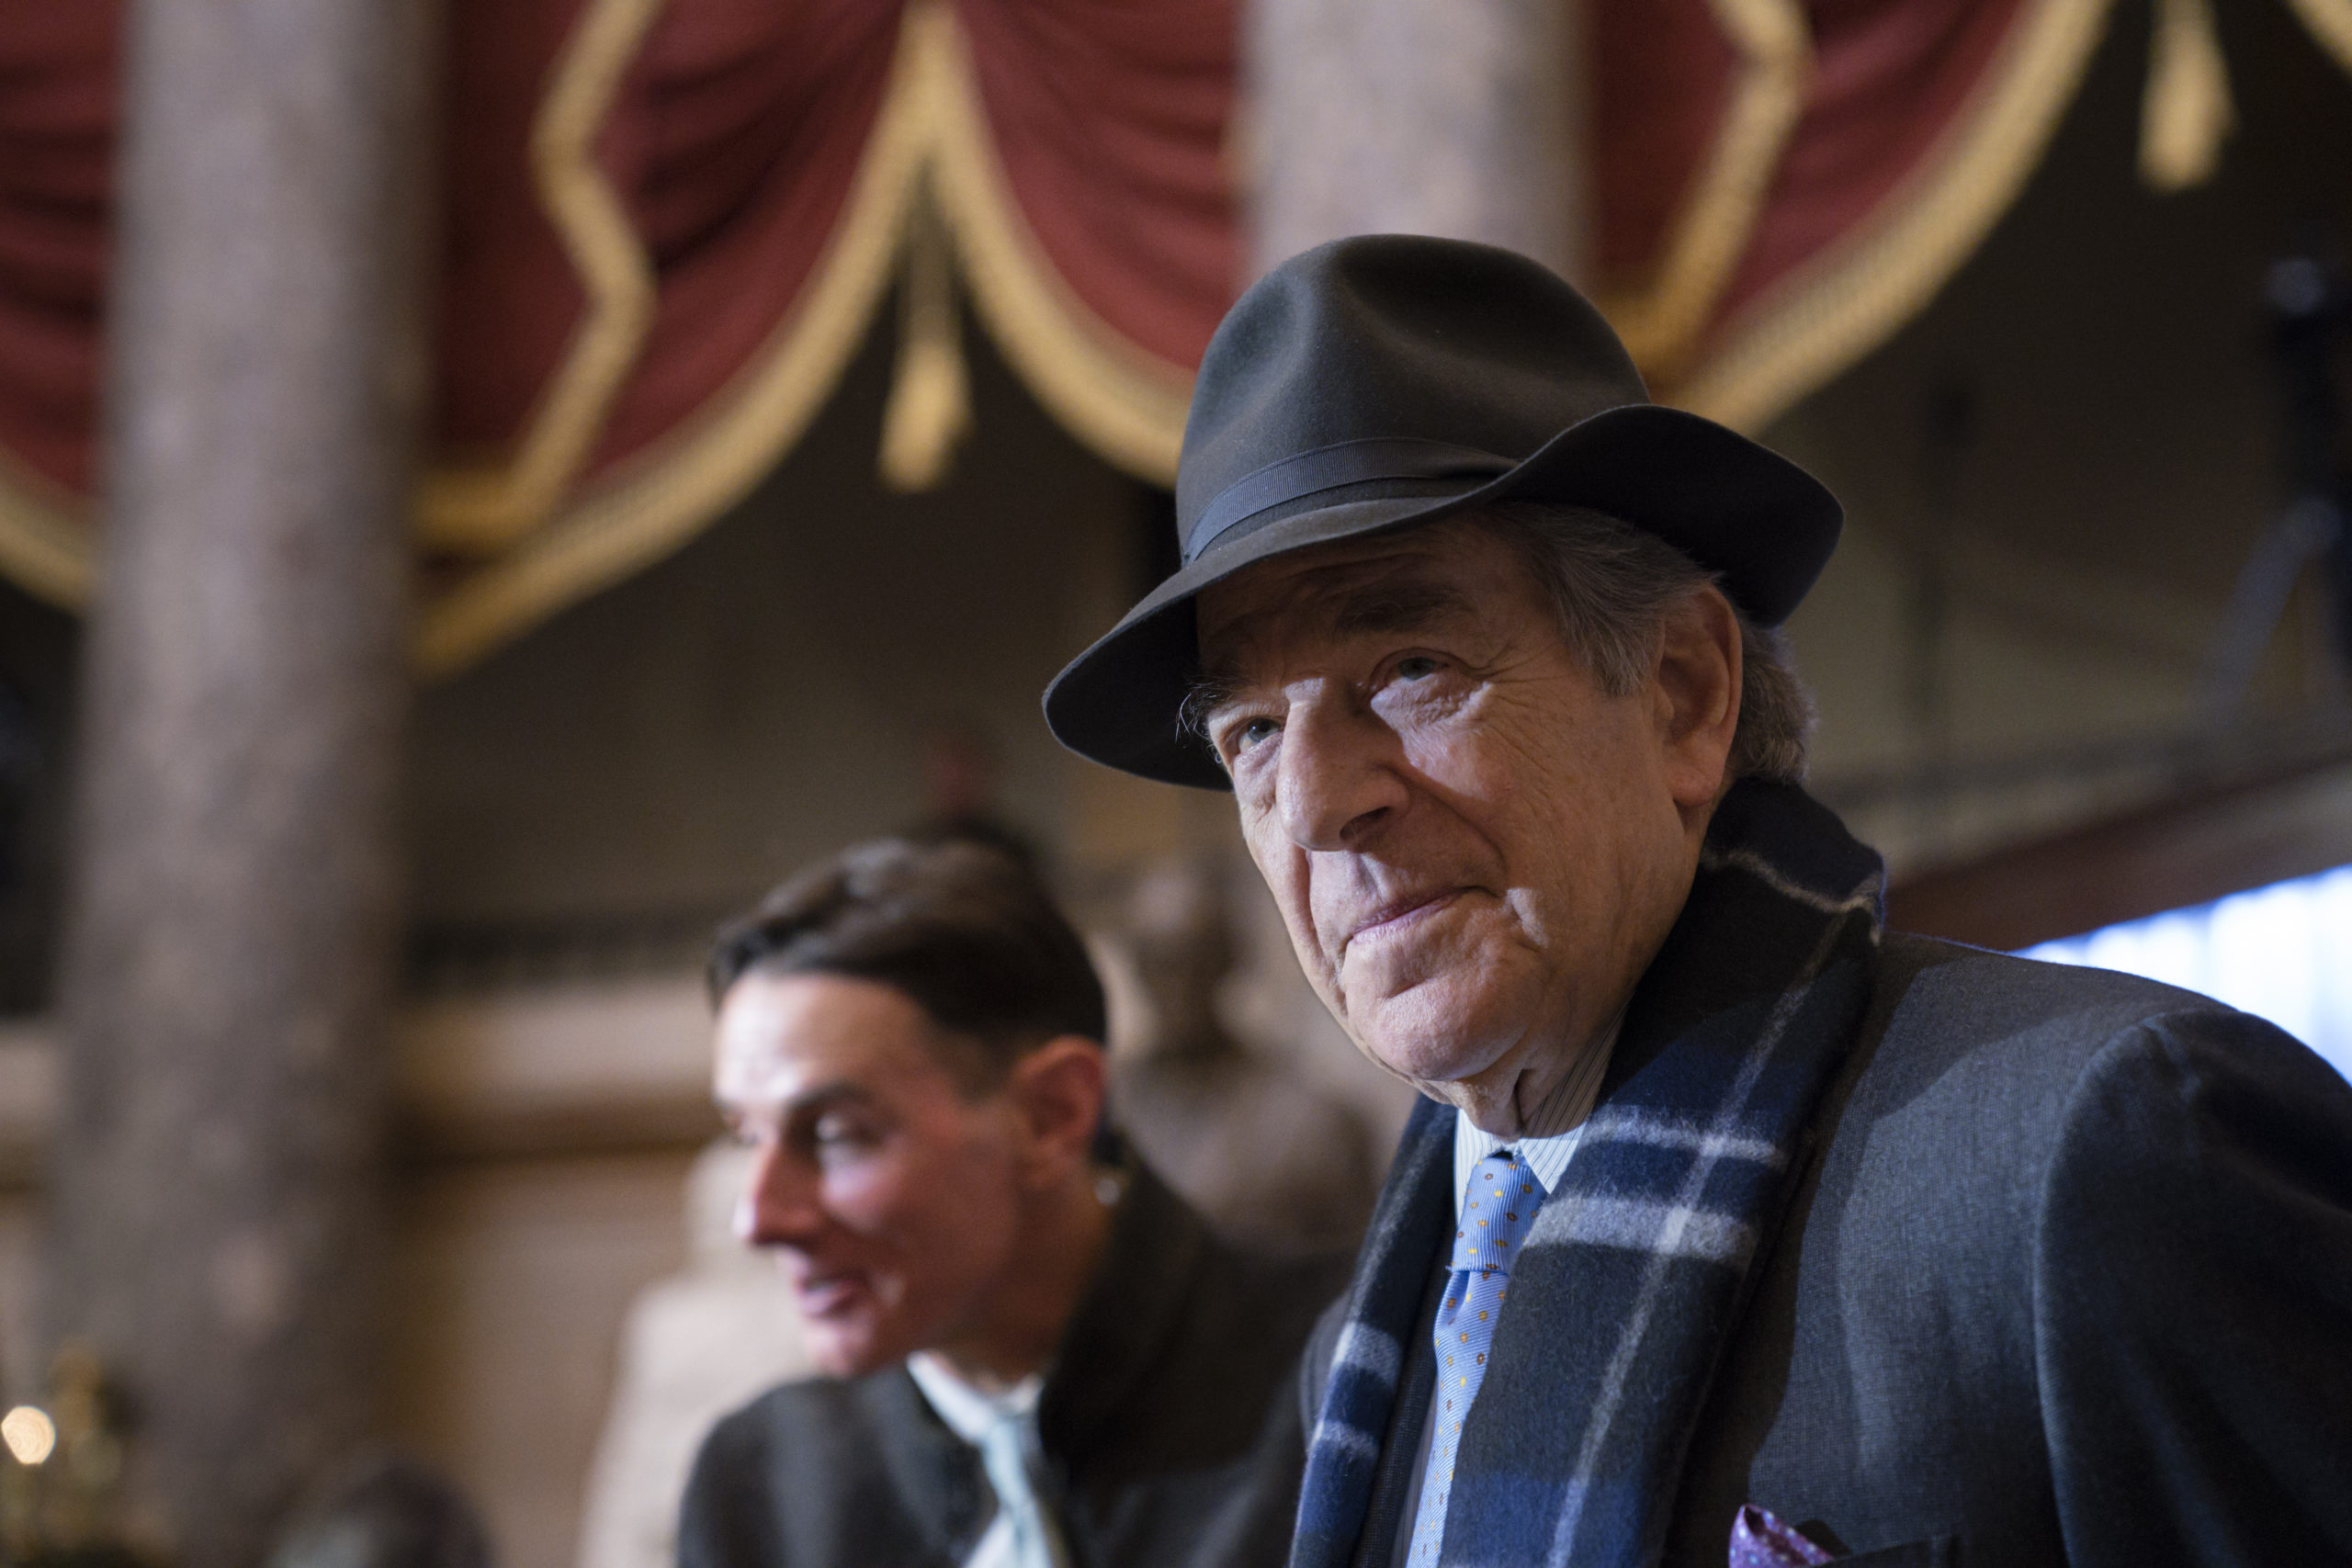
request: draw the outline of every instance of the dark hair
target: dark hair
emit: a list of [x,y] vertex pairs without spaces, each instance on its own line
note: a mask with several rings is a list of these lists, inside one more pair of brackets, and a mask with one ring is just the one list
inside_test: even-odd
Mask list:
[[[1644,529],[1582,507],[1508,501],[1466,519],[1518,548],[1546,589],[1566,641],[1608,694],[1620,697],[1640,688],[1655,660],[1664,617],[1679,603],[1716,578],[1682,552]],[[1786,637],[1778,630],[1759,626],[1734,604],[1743,651],[1741,705],[1727,766],[1728,775],[1802,784],[1806,773],[1808,739],[1815,720],[1813,701],[1796,672]]]
[[829,974],[885,984],[913,1000],[943,1029],[978,1043],[971,1060],[947,1063],[971,1091],[992,1089],[1024,1053],[1057,1036],[1077,1035],[1100,1043],[1107,1032],[1104,992],[1080,938],[1035,874],[1010,854],[969,841],[929,843],[885,839],[854,846],[795,875],[717,935],[705,972],[714,1006],[744,975]]

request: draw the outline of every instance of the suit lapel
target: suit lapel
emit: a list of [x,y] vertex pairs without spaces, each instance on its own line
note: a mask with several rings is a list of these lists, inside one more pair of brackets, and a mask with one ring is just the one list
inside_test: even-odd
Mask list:
[[[961,1562],[969,1553],[994,1508],[976,1451],[944,1425],[902,1364],[865,1380],[860,1393],[869,1406],[868,1429],[876,1433],[893,1497],[920,1540],[926,1556],[943,1564]],[[885,1514],[877,1508],[857,1528],[874,1532],[883,1529]],[[879,1551],[885,1543],[869,1536],[869,1545]]]

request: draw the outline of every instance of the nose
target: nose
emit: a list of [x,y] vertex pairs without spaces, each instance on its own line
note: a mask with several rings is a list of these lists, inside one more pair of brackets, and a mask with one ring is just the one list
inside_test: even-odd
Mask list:
[[813,1174],[802,1169],[780,1139],[770,1137],[759,1143],[736,1206],[734,1227],[738,1238],[750,1247],[786,1247],[806,1245],[820,1224]]
[[1360,848],[1365,836],[1405,807],[1406,789],[1395,758],[1396,737],[1370,712],[1339,691],[1328,691],[1305,701],[1294,701],[1284,717],[1276,782],[1278,809],[1287,836],[1299,846],[1315,852]]

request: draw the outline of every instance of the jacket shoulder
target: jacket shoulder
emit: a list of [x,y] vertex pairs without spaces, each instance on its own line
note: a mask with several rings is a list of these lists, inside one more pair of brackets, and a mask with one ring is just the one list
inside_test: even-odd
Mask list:
[[[1875,1214],[1894,1227],[1913,1224],[1887,1208],[1898,1195],[1920,1213],[1950,1215],[1935,1242],[1949,1252],[1970,1231],[1997,1232],[2005,1257],[2018,1258],[2049,1222],[2053,1182],[2062,1172],[2110,1168],[2118,1174],[2193,1165],[2213,1153],[2199,1140],[2164,1134],[2162,1122],[2186,1107],[2229,1106],[2258,1142],[2310,1114],[2352,1129],[2352,1088],[2313,1053],[2267,1021],[2192,992],[2115,972],[2045,963],[1911,936],[1889,936],[1854,1066],[1823,1121],[1829,1138],[1825,1185],[1846,1208],[1849,1224]],[[2119,1220],[2146,1206],[2121,1191],[2100,1213]]]
[[1980,1164],[2003,1152],[2028,1161],[2063,1131],[2062,1109],[2104,1052],[2151,1049],[2165,1031],[2238,1039],[2283,1036],[2274,1027],[2207,997],[2131,975],[2036,960],[1891,931],[1879,949],[1871,1002],[1860,1029],[1841,1123],[1904,1116],[1914,1136],[1947,1129],[1955,1137],[1984,1128]]
[[2083,1056],[2117,1033],[2148,1019],[2184,1013],[2235,1014],[2232,1009],[2208,997],[2131,975],[2020,957],[1928,937],[1889,931],[1879,948],[1872,1009],[1862,1036],[1889,1035],[1910,1050],[1932,1043],[1958,1055],[1976,1043],[2028,1035],[2075,1061],[2066,1043],[2075,1043]]
[[2271,1025],[2201,996],[2127,975],[2034,961],[1917,937],[1890,934],[1881,949],[1873,994],[1848,1074],[1821,1119],[1826,1141],[1819,1201],[1837,1213],[1849,1268],[1860,1258],[1900,1260],[1916,1246],[1932,1246],[1947,1280],[1962,1279],[1973,1263],[1992,1270],[2004,1291],[2021,1284],[2050,1173],[2064,1150],[2115,1144],[2119,1159],[2135,1123],[2081,1114],[2105,1086],[2143,1080],[2132,1065],[2194,1045],[2216,1070],[2268,1080],[2326,1067]]

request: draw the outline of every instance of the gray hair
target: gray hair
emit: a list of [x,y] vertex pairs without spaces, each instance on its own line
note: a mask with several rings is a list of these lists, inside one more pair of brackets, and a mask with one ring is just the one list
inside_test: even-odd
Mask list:
[[[1639,689],[1651,673],[1668,613],[1716,578],[1671,545],[1626,523],[1584,508],[1535,502],[1503,502],[1464,519],[1520,549],[1553,601],[1562,636],[1607,694],[1623,697]],[[1816,718],[1812,698],[1796,673],[1786,637],[1778,630],[1757,626],[1735,604],[1744,659],[1740,710],[1727,766],[1730,775],[1800,784],[1805,775],[1807,740]]]

